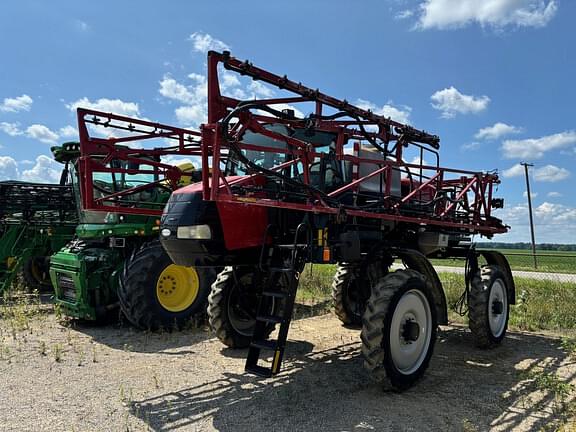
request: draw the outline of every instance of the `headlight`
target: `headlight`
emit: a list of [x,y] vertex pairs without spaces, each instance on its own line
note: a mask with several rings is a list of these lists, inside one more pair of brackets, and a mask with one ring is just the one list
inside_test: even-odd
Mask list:
[[193,239],[204,240],[211,239],[211,231],[209,225],[195,225],[191,226],[181,226],[177,228],[177,238],[182,239]]

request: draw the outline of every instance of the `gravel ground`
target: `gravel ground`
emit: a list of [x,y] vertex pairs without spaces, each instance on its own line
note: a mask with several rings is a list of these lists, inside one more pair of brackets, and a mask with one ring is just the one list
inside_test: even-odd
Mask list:
[[243,374],[244,352],[226,349],[204,329],[193,329],[178,333],[150,334],[119,326],[96,327],[77,324],[67,328],[59,324],[52,313],[35,317],[26,331],[12,331],[13,322],[0,321],[0,431],[121,431],[143,430],[166,431],[317,431],[538,430],[551,423],[557,403],[553,394],[537,390],[521,371],[543,369],[573,382],[576,370],[572,359],[561,349],[558,338],[540,334],[512,333],[501,347],[486,352],[474,348],[468,331],[461,327],[443,327],[427,375],[415,387],[401,394],[384,392],[367,377],[362,369],[358,331],[344,328],[332,314],[297,320],[292,325],[283,373],[274,378],[265,380]]

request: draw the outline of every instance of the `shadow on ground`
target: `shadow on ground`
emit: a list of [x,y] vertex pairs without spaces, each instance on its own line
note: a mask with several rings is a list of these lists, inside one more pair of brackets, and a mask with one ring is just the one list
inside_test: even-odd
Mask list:
[[[210,330],[205,315],[192,321],[183,329],[179,331],[163,330],[153,332],[140,330],[130,325],[123,317],[116,315],[110,317],[109,323],[103,325],[88,321],[71,319],[65,324],[74,330],[90,336],[96,342],[101,343],[111,348],[136,352],[149,353],[180,354],[193,353],[193,350],[186,350],[185,348],[214,337]],[[307,305],[301,304],[295,304],[295,319],[303,319],[325,314],[329,309],[331,302],[327,301]],[[242,351],[228,350],[223,349],[223,353],[231,357],[245,356]],[[309,345],[306,352],[311,350],[313,346]]]
[[[502,346],[485,352],[474,348],[469,333],[461,328],[450,328],[440,333],[433,359],[425,377],[414,388],[402,393],[385,393],[369,379],[362,369],[359,343],[346,343],[329,350],[309,352],[307,345],[295,344],[300,350],[288,348],[283,372],[275,378],[265,380],[242,374],[222,372],[221,378],[130,403],[130,413],[144,420],[153,431],[192,430],[200,424],[209,425],[219,431],[338,430],[486,430],[494,428],[500,430],[539,430],[550,424],[547,408],[555,395],[535,391],[530,380],[518,369],[535,370],[541,367],[553,374],[568,355],[560,348],[558,340],[539,335],[511,334]],[[538,393],[536,402],[527,403],[527,395]]]
[[142,353],[150,353],[172,355],[194,354],[194,345],[212,338],[213,336],[207,327],[203,322],[193,322],[188,326],[180,331],[157,331],[153,332],[140,330],[122,321],[113,324],[99,325],[85,321],[73,320],[66,323],[70,328],[88,336],[96,342],[114,349]]

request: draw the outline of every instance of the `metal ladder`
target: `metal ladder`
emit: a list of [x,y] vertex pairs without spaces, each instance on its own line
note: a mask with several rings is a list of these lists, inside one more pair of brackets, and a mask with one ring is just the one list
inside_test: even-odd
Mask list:
[[[265,241],[263,246],[260,265],[267,275],[260,298],[256,316],[256,321],[246,361],[245,371],[263,377],[270,377],[277,374],[280,370],[293,311],[298,284],[298,276],[306,260],[310,244],[309,228],[307,224],[301,223],[296,230],[293,244],[277,244],[267,247]],[[260,364],[262,351],[273,353],[271,364],[264,366]],[[280,324],[279,332],[275,339],[268,336],[270,325]],[[306,243],[299,243],[299,238],[306,229]],[[280,283],[280,279],[288,277],[288,284],[284,286]],[[274,228],[270,225],[266,231],[265,240],[268,238],[268,233]],[[266,249],[268,249],[267,266],[264,262]],[[276,302],[280,302],[280,307],[276,307]]]

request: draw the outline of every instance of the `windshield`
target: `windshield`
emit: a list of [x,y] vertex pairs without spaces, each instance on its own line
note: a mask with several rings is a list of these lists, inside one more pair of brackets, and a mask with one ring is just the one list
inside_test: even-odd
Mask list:
[[[266,151],[261,151],[257,149],[241,149],[242,155],[256,165],[269,169],[286,162],[288,154],[269,151],[270,148],[282,150],[287,150],[287,144],[283,141],[275,139],[250,131],[246,131],[241,143],[257,147],[267,147]],[[228,159],[225,171],[227,175],[247,175],[246,167],[235,155],[231,155]],[[288,130],[286,126],[280,125],[265,125],[266,129],[280,134],[288,136]]]

